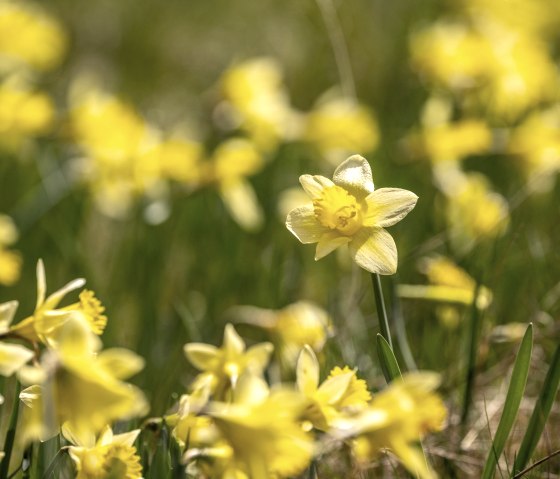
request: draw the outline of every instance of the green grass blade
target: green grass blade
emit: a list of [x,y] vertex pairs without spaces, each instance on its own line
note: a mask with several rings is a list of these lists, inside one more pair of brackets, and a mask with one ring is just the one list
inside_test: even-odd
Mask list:
[[390,346],[386,339],[381,334],[377,334],[376,340],[377,344],[377,350],[379,359],[383,374],[388,384],[389,383],[396,378],[401,377],[401,372],[398,363]]
[[560,384],[560,346],[557,346],[556,350],[549,368],[540,394],[531,417],[517,456],[514,463],[514,474],[522,470],[528,463],[535,449],[544,429],[545,424],[548,418]]
[[497,462],[503,451],[508,437],[515,421],[524,392],[528,374],[532,350],[533,334],[532,324],[529,324],[521,343],[515,362],[502,414],[482,475],[482,479],[493,479]]

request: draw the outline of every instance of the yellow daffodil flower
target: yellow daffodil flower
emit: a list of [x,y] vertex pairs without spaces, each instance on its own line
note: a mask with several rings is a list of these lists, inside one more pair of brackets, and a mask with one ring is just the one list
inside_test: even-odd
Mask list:
[[231,309],[231,314],[236,321],[257,326],[268,332],[284,364],[292,369],[301,350],[306,344],[310,346],[314,352],[319,353],[323,348],[327,339],[332,333],[332,326],[331,319],[327,312],[312,302],[304,301],[299,301],[279,310],[264,309],[251,306],[242,306]]
[[[0,341],[0,375],[5,376],[10,376],[23,367],[34,356],[34,352],[18,344],[12,344]],[[12,320],[19,303],[15,301],[0,304],[0,330],[6,330]]]
[[333,98],[321,102],[307,115],[305,130],[303,138],[317,148],[322,155],[336,165],[353,152],[364,154],[372,152],[378,144],[379,138],[379,130],[373,113],[365,106],[351,99],[345,98]]
[[305,418],[311,422],[317,429],[327,430],[334,419],[340,416],[343,412],[356,411],[366,407],[371,397],[365,381],[357,378],[356,371],[346,366],[342,368],[336,366],[325,381],[319,385],[319,377],[320,373],[318,361],[312,349],[306,345],[302,350],[298,359],[296,371],[298,389],[310,401],[305,413]]
[[80,293],[78,302],[58,309],[59,302],[70,292],[80,288],[85,284],[85,280],[81,278],[72,281],[54,293],[46,297],[46,280],[43,262],[39,260],[37,266],[37,303],[33,315],[10,327],[8,333],[33,342],[39,341],[48,344],[52,339],[58,329],[62,327],[67,320],[74,316],[79,315],[85,319],[91,331],[98,335],[102,334],[107,322],[107,317],[103,314],[104,308],[92,291],[85,290]]
[[85,443],[80,438],[75,436],[69,427],[62,427],[62,433],[73,445],[68,448],[69,454],[76,468],[76,479],[142,479],[142,468],[137,451],[133,444],[140,433],[139,429],[126,433],[114,435],[110,427],[106,426],[95,443],[93,438]]
[[186,357],[193,366],[202,372],[195,381],[195,389],[203,384],[208,384],[213,395],[219,399],[225,399],[236,386],[237,380],[243,372],[250,371],[256,374],[261,374],[268,364],[273,348],[271,343],[260,343],[247,349],[243,340],[237,333],[232,325],[228,324],[225,329],[223,344],[221,348],[202,343],[190,343],[185,345],[184,350]]
[[21,67],[29,67],[41,70],[47,70],[56,66],[60,61],[66,49],[67,38],[65,34],[56,20],[42,11],[36,5],[26,2],[4,0],[0,1],[0,71],[12,70]]
[[7,248],[17,241],[18,235],[17,229],[12,219],[6,215],[0,214],[0,284],[8,286],[13,285],[19,279],[22,260],[20,254]]
[[[74,436],[85,443],[92,434],[96,434],[112,421],[127,419],[145,414],[147,410],[147,403],[142,392],[137,388],[122,381],[141,370],[144,364],[142,359],[130,351],[121,349],[111,349],[100,351],[100,341],[92,332],[86,320],[81,315],[73,315],[62,327],[58,328],[50,343],[56,347],[45,352],[37,371],[29,370],[20,372],[20,380],[25,383],[34,382],[41,378],[40,384],[34,384],[33,394],[28,396],[28,406],[35,415],[41,414],[43,429],[38,428],[37,432],[43,436],[64,424],[73,431]],[[37,427],[37,422],[30,421]]]
[[269,391],[265,381],[247,372],[239,380],[236,390],[235,403],[212,403],[209,408],[209,415],[214,418],[215,424],[231,446],[234,464],[253,479],[267,479],[297,476],[309,465],[313,452],[312,438],[302,429],[299,421],[306,404],[305,398],[295,391],[284,389]]
[[315,259],[321,259],[340,246],[347,244],[354,261],[369,272],[383,274],[395,274],[397,267],[397,251],[393,238],[384,228],[393,225],[405,217],[416,204],[417,196],[409,191],[396,188],[382,188],[374,191],[371,169],[367,161],[359,155],[354,155],[343,162],[335,171],[332,181],[322,176],[301,175],[300,182],[312,201],[311,205],[302,206],[291,211],[287,217],[286,226],[302,243],[317,243]]
[[437,375],[428,373],[412,373],[403,376],[403,378],[393,381],[387,389],[375,395],[368,408],[351,417],[341,418],[335,421],[331,433],[336,437],[351,439],[352,450],[359,461],[364,463],[371,460],[384,449],[391,450],[409,471],[422,479],[434,479],[436,476],[425,460],[417,442],[422,439],[426,433],[443,429],[447,411],[442,401],[434,391],[439,382]]
[[221,82],[224,96],[226,102],[228,121],[233,128],[239,127],[247,132],[261,150],[268,151],[275,149],[280,141],[294,137],[299,133],[299,118],[296,112],[291,108],[287,92],[283,84],[281,69],[279,65],[273,58],[255,58],[235,65],[224,74]]

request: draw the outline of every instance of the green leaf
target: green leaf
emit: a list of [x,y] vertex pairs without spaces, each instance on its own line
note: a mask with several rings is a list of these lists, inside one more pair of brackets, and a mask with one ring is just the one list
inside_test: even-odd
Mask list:
[[379,359],[383,374],[388,384],[389,383],[396,378],[403,376],[402,375],[398,363],[389,344],[381,334],[377,334],[376,343],[377,341],[377,350]]
[[540,395],[537,401],[531,417],[517,456],[515,460],[513,472],[514,474],[522,470],[526,466],[534,451],[541,436],[556,396],[560,383],[560,346],[557,347],[542,387]]
[[531,356],[532,348],[533,331],[532,324],[530,323],[522,340],[515,362],[502,414],[482,475],[482,479],[493,479],[497,462],[503,451],[517,415],[518,411],[524,392],[527,379]]

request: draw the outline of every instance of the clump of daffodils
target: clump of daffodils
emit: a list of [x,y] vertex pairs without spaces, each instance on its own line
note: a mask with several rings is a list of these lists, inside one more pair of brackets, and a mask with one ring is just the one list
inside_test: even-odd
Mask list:
[[347,245],[354,261],[368,272],[383,274],[395,274],[397,267],[397,251],[394,239],[384,228],[394,225],[406,216],[416,204],[417,196],[409,191],[397,188],[382,188],[375,190],[370,165],[362,156],[355,155],[342,162],[335,171],[332,180],[322,176],[302,175],[299,181],[310,199],[310,203],[293,210],[287,215],[286,226],[302,243],[317,243],[315,259],[321,259],[340,246]]

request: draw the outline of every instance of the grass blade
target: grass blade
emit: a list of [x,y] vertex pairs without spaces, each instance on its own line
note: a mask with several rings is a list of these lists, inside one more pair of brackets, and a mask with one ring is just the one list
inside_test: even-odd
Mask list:
[[531,356],[533,337],[533,331],[532,324],[529,324],[521,343],[515,362],[502,414],[482,475],[482,479],[493,479],[497,462],[503,451],[508,437],[515,421],[524,392],[527,379]]
[[560,346],[557,346],[556,350],[544,381],[542,389],[532,414],[518,453],[514,463],[514,474],[522,470],[528,463],[534,451],[541,436],[552,407],[560,384]]
[[401,372],[397,361],[389,344],[381,334],[377,334],[376,340],[377,344],[377,350],[379,359],[383,374],[388,384],[389,383],[396,378],[401,377]]

